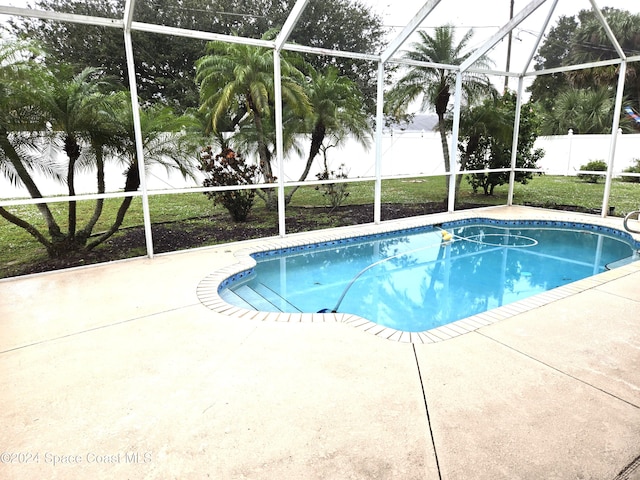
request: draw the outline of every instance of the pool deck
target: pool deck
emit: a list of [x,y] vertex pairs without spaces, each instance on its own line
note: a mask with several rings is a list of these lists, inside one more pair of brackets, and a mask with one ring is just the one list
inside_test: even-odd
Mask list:
[[[0,281],[0,478],[127,479],[209,478],[214,479],[571,479],[640,480],[640,261],[575,284],[573,290],[453,338],[433,342],[390,340],[366,331],[338,316],[268,316],[230,310],[225,314],[202,303],[196,289],[214,270],[234,269],[239,251],[282,241],[274,239],[239,243]],[[519,207],[502,207],[453,214],[454,218],[478,216],[506,219],[549,219],[622,226],[622,220]],[[327,231],[289,236],[283,240],[298,242],[327,236]],[[339,228],[340,235],[369,231],[373,226]],[[425,220],[385,222],[387,230]],[[429,217],[436,224],[452,215]]]

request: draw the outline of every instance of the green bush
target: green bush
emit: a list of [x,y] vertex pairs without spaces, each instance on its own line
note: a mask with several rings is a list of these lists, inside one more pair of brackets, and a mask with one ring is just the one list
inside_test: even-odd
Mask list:
[[[201,153],[199,169],[204,172],[206,177],[203,182],[203,186],[208,187],[223,186],[246,185],[254,184],[257,174],[258,166],[247,164],[241,155],[237,154],[230,148],[225,148],[219,154],[214,155],[212,147],[208,145]],[[235,222],[245,222],[254,203],[255,189],[241,189],[216,192],[204,192],[208,197],[214,200],[214,204],[222,204],[230,214]]]
[[[326,197],[328,205],[332,207],[331,210],[332,211],[339,207],[342,203],[349,195],[348,189],[349,185],[348,183],[330,183],[316,186],[316,190],[323,190],[323,195]],[[323,172],[316,174],[318,180],[341,179],[348,179],[348,174],[343,163],[338,167],[338,172],[328,170],[325,164],[325,169]]]
[[[580,171],[596,172],[600,171],[607,172],[607,165],[605,161],[601,160],[591,160],[587,164],[580,167]],[[592,173],[578,174],[578,178],[590,183],[598,183],[599,179],[604,176],[598,174]]]
[[[640,174],[640,159],[634,159],[635,165],[634,165],[623,170],[624,173],[633,173]],[[640,177],[632,177],[624,176],[620,178],[626,182],[640,183]]]

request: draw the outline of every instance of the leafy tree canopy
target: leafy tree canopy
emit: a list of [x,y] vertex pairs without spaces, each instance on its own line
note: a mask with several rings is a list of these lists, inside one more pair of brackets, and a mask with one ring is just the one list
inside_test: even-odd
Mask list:
[[[282,27],[295,0],[146,0],[137,2],[134,17],[135,21],[210,32],[258,38],[271,29]],[[196,60],[206,53],[206,41],[135,31],[132,33],[138,89],[140,97],[148,102],[161,101],[180,110],[198,105],[198,90],[194,81]],[[37,19],[15,19],[8,28],[18,37],[38,40],[48,51],[60,60],[77,66],[78,72],[88,66],[97,67],[118,78],[127,86],[127,75],[122,32],[117,29]],[[307,7],[289,40],[296,43],[323,48],[365,52],[379,51],[383,43],[382,20],[357,0],[326,0],[322,2],[313,2]],[[306,60],[318,68],[331,64],[358,84],[373,111],[375,83],[371,81],[376,72],[363,61],[308,54]],[[41,9],[103,17],[122,18],[123,2],[96,0],[35,0],[35,5]]]
[[[611,88],[602,86],[586,89],[579,89],[569,88],[562,91],[557,95],[552,109],[546,112],[541,127],[541,134],[546,135],[565,135],[570,129],[577,134],[592,134],[609,133],[611,130],[615,104],[615,91]],[[620,121],[620,127],[625,131],[633,131],[633,121],[625,114]]]
[[[516,96],[512,93],[507,93],[496,99],[488,98],[481,104],[464,111],[461,120],[461,135],[459,149],[462,170],[478,170],[507,168],[511,166],[513,127],[515,118]],[[521,107],[520,125],[518,133],[518,149],[516,155],[516,168],[537,168],[537,161],[543,157],[544,153],[542,149],[535,149],[534,145],[539,127],[539,117],[533,105],[527,104]],[[508,183],[510,172],[471,173],[466,177],[475,192],[481,187],[485,195],[493,195],[494,187]],[[515,181],[525,184],[534,177],[532,172],[516,171]]]
[[[591,10],[582,10],[575,16],[569,17],[563,16],[550,31],[538,52],[535,69],[539,70],[616,58],[618,55],[599,21]],[[572,88],[592,89],[600,87],[607,87],[615,89],[619,67],[615,66],[593,68],[564,73],[537,76],[529,90],[532,94],[532,100],[540,103],[547,112],[552,109],[560,92]],[[637,55],[640,51],[640,15],[613,8],[603,8],[603,14],[626,55]],[[625,91],[625,95],[636,108],[640,107],[640,63],[634,62],[628,65]]]

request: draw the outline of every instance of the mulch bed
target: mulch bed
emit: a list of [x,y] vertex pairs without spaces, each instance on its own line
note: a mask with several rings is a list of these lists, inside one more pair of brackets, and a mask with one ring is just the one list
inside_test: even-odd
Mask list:
[[[245,223],[233,223],[227,215],[222,214],[208,219],[186,220],[152,225],[152,234],[155,253],[162,253],[250,239],[278,236],[278,224],[263,226],[252,224],[251,218]],[[144,229],[140,226],[123,230],[96,250],[59,259],[46,259],[32,264],[14,265],[9,273],[0,270],[0,276],[18,276],[117,260],[146,254]],[[332,210],[324,207],[287,207],[286,233],[293,233],[316,230],[333,226],[343,226],[372,223],[374,221],[372,204],[343,206]],[[446,206],[442,203],[426,203],[422,204],[382,204],[381,217],[383,221],[442,212],[446,211]],[[578,207],[562,206],[562,210],[583,211]],[[464,204],[463,209],[475,208],[484,205]],[[324,223],[318,219],[329,220],[330,224]]]

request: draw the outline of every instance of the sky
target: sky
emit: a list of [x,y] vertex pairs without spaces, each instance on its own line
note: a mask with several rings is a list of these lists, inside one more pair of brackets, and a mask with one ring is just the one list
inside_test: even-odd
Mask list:
[[[475,48],[481,46],[510,20],[510,0],[442,0],[440,3],[421,25],[422,29],[452,23],[460,32],[459,39],[468,29],[474,29],[474,34],[470,47]],[[540,29],[553,3],[548,0],[513,31],[511,69],[515,71],[522,71],[535,44]],[[360,0],[382,16],[384,24],[391,29],[393,35],[399,33],[426,1],[423,0]],[[560,15],[576,15],[580,10],[592,8],[589,0],[559,0],[549,25],[555,25]],[[640,13],[640,0],[595,0],[599,7],[607,6],[627,10],[633,13]],[[498,43],[491,54],[496,70],[506,70],[507,40]],[[529,4],[530,0],[514,0],[514,16]]]
[[[459,39],[471,28],[475,32],[469,46],[473,49],[481,46],[505,24],[509,21],[511,0],[441,0],[440,3],[421,25],[424,30],[446,24],[452,24],[459,32]],[[514,30],[512,38],[512,51],[509,59],[511,71],[516,72],[533,69],[533,64],[526,65],[535,44],[541,27],[552,5],[553,0],[548,0]],[[427,1],[425,0],[358,0],[381,16],[383,23],[389,30],[389,38],[394,38]],[[581,9],[591,9],[591,2],[587,0],[559,0],[550,23],[550,27],[556,24],[559,15],[576,15]],[[507,39],[498,42],[488,55],[493,60],[493,70],[506,71],[507,55]],[[633,13],[640,13],[640,0],[594,0],[599,7],[607,6],[631,11]],[[29,0],[0,0],[0,6],[6,5],[24,8]],[[529,4],[531,0],[514,0],[514,16]],[[509,88],[516,89],[516,80],[510,79]],[[403,46],[400,51],[408,48],[412,40],[411,37]],[[499,82],[505,83],[503,77]]]
[[[474,34],[469,45],[472,50],[483,45],[509,21],[511,0],[443,0],[422,23],[420,28],[428,30],[444,24],[453,24],[459,34],[455,37],[460,39],[469,29],[473,29]],[[511,72],[533,71],[534,62],[527,63],[535,47],[540,30],[553,4],[552,0],[548,0],[513,31],[511,54],[509,60]],[[426,0],[361,0],[364,4],[369,6],[382,17],[383,23],[390,31],[391,39],[399,34],[404,26],[409,22],[426,2]],[[587,0],[559,0],[554,10],[546,32],[555,25],[561,15],[572,16],[584,9],[591,9],[591,2]],[[507,71],[507,50],[508,41],[506,37],[487,53],[493,64],[492,70]],[[597,7],[611,7],[640,13],[640,0],[595,0]],[[530,0],[514,0],[514,17],[530,4]],[[495,86],[500,90],[504,87],[505,77],[490,77]],[[513,90],[517,90],[517,80],[510,77],[508,87]],[[400,50],[406,50],[415,38],[410,37]],[[529,78],[525,80],[525,89],[533,79]]]
[[[460,30],[460,37],[470,28],[475,29],[471,47],[477,47],[483,44],[509,20],[510,0],[441,0],[440,3],[423,23],[420,27],[425,28],[451,23]],[[427,0],[359,0],[381,16],[384,24],[390,31],[390,37],[394,37],[412,18]],[[532,16],[515,29],[513,36],[511,66],[521,70],[535,43],[539,28],[546,16],[552,4],[552,0],[547,0]],[[579,10],[591,8],[590,0],[559,0],[550,24],[554,26],[559,15],[575,15]],[[640,13],[640,0],[595,0],[597,5],[603,7],[607,6],[629,10],[635,13]],[[499,43],[492,55],[497,70],[504,70],[506,65],[506,40]],[[29,0],[0,0],[0,6],[26,7]],[[514,0],[514,14],[516,14],[529,4],[531,0]],[[0,15],[0,20],[8,18]]]

